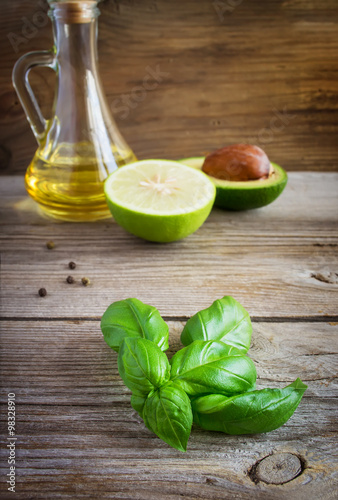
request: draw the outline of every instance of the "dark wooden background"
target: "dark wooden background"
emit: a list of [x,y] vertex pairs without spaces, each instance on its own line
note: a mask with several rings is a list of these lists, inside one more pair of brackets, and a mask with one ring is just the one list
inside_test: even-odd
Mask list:
[[[337,34],[338,0],[169,0],[107,0],[100,3],[99,50],[101,74],[110,106],[115,109],[115,118],[121,130],[139,158],[154,157],[176,158],[202,154],[227,144],[244,141],[259,144],[269,156],[288,170],[336,170],[338,143],[338,39]],[[52,32],[50,21],[46,17],[47,5],[45,0],[1,0],[0,145],[0,173],[23,173],[36,149],[36,143],[11,83],[11,71],[16,60],[25,52],[51,48]],[[53,96],[54,75],[52,70],[42,69],[32,72],[31,81],[46,116],[50,113]],[[166,73],[155,89],[142,93],[143,80],[150,68]],[[122,106],[121,95],[126,96],[130,104]]]

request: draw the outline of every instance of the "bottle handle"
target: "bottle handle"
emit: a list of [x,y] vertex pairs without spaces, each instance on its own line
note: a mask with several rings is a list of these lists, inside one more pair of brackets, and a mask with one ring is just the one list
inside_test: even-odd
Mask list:
[[42,114],[28,79],[29,73],[32,68],[39,66],[50,67],[55,71],[57,70],[55,53],[52,49],[47,51],[37,51],[24,54],[16,63],[13,69],[12,77],[13,85],[17,93],[22,106],[38,143],[40,144],[44,138],[47,127],[47,122]]

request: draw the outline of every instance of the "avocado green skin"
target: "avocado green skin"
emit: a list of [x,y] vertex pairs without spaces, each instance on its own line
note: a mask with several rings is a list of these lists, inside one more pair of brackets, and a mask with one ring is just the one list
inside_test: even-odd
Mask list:
[[[278,175],[277,179],[273,182],[269,181],[261,181],[255,184],[251,181],[236,182],[231,185],[231,182],[217,179],[211,176],[208,176],[214,183],[216,187],[216,196],[214,205],[219,208],[234,211],[239,211],[259,208],[267,205],[273,202],[283,191],[287,183],[287,172],[277,164],[271,163]],[[204,161],[204,157],[197,157],[178,160],[184,164],[196,168],[201,169]]]

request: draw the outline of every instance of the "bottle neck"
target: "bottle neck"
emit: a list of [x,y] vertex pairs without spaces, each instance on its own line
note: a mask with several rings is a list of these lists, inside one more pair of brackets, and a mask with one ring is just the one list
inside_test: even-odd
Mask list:
[[[96,6],[84,15],[81,9],[82,2],[68,2],[64,4],[53,4],[51,15],[53,22],[55,43],[57,79],[57,90],[55,96],[54,118],[51,122],[50,137],[54,137],[55,141],[61,143],[81,143],[89,140],[94,121],[103,121],[102,112],[104,105],[104,99],[99,76],[97,60],[97,13],[96,2],[89,2]],[[75,10],[75,6],[80,9],[80,14]],[[105,128],[101,124],[100,126],[95,128]],[[71,4],[72,10],[67,6]]]
[[72,75],[77,74],[82,75],[86,69],[95,70],[97,62],[97,18],[99,14],[96,1],[92,0],[72,0],[59,3],[55,2],[51,3],[50,16],[53,22],[56,54],[59,68],[73,68]]
[[59,20],[54,20],[54,30],[56,54],[59,70],[63,69],[71,72],[73,77],[82,76],[86,69],[96,73],[97,59],[97,19],[93,19],[91,22],[78,24],[67,24]]

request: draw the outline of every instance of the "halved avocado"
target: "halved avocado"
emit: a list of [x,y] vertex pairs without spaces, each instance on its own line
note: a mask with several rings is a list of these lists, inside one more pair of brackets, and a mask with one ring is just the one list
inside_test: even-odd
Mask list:
[[[218,179],[211,176],[207,176],[212,180],[216,187],[216,197],[214,205],[223,209],[236,211],[253,209],[265,206],[273,202],[283,191],[287,183],[287,174],[285,170],[275,163],[271,163],[271,170],[268,179],[248,181],[230,181]],[[179,160],[179,162],[197,169],[201,170],[204,162],[205,157],[193,157]]]

